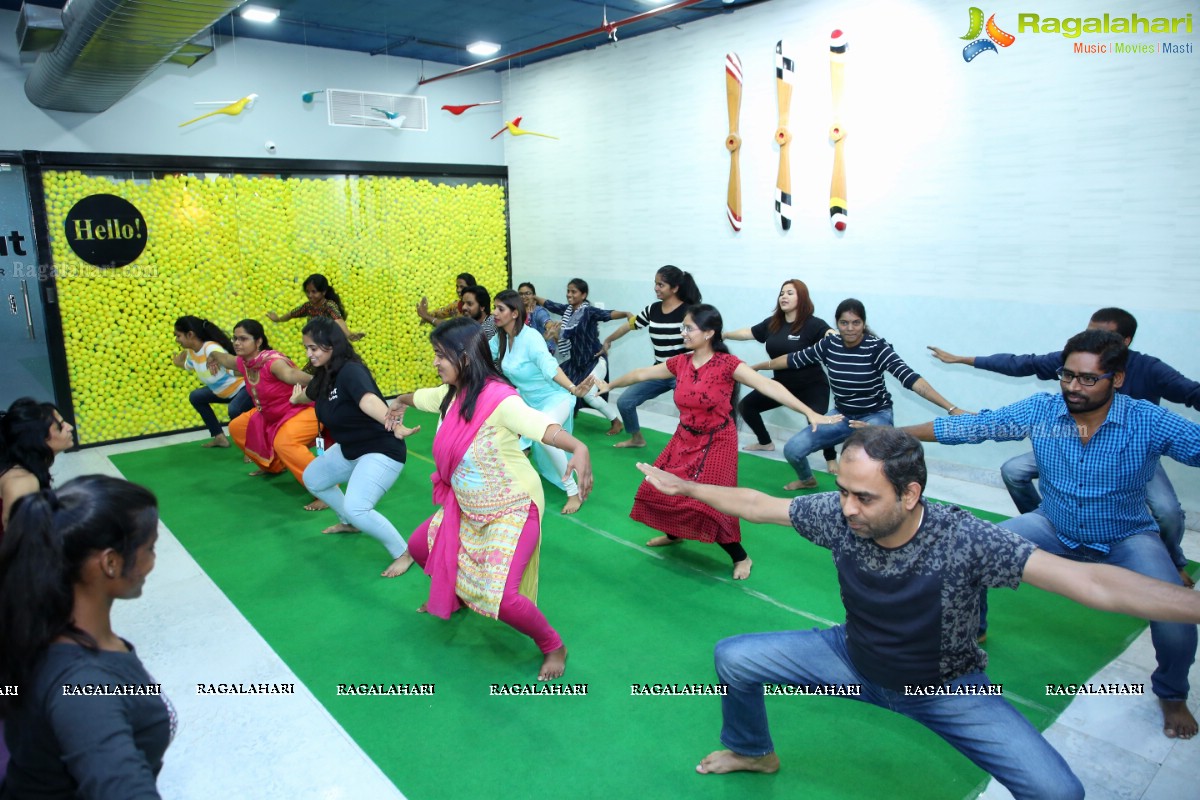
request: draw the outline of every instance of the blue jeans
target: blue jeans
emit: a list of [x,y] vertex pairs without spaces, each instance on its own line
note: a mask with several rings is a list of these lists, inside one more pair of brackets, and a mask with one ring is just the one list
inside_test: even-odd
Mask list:
[[[824,630],[790,631],[741,635],[719,641],[715,651],[716,672],[729,691],[722,699],[722,743],[735,753],[758,757],[775,751],[769,732],[763,688],[764,683],[800,686],[860,685],[860,695],[852,698],[901,714],[932,730],[981,768],[993,775],[1017,798],[1083,798],[1084,789],[1064,760],[1025,718],[1000,696],[976,695],[908,696],[870,682],[855,669],[846,650],[844,625]],[[969,673],[948,685],[990,685],[984,673]],[[805,698],[797,702],[816,702],[815,698]]]
[[[1160,462],[1153,476],[1146,486],[1147,505],[1159,528],[1160,536],[1176,568],[1183,569],[1189,563],[1182,551],[1181,543],[1185,530],[1185,515],[1172,484]],[[1010,459],[1001,466],[1001,476],[1019,513],[1027,514],[1041,505],[1041,495],[1032,482],[1039,474],[1034,453],[1030,452]]]
[[211,407],[212,403],[228,404],[229,419],[231,420],[253,408],[253,401],[243,386],[229,399],[218,397],[208,386],[202,386],[192,391],[189,395],[189,400],[201,417],[210,435],[214,437],[222,433],[222,427]]
[[674,389],[677,381],[673,378],[644,381],[633,385],[625,390],[617,401],[617,405],[623,424],[625,432],[631,435],[640,432],[640,426],[637,414],[637,407],[643,403]]
[[843,442],[855,430],[848,425],[851,420],[861,420],[872,425],[891,426],[893,422],[893,409],[889,407],[880,411],[862,415],[849,415],[839,409],[834,412],[844,414],[844,420],[840,423],[819,425],[814,433],[811,425],[807,425],[788,440],[784,448],[784,456],[795,471],[799,480],[810,480],[813,476],[807,460],[809,454]]
[[[1107,555],[1083,546],[1072,552],[1058,538],[1050,520],[1039,510],[1004,521],[1000,526],[1017,533],[1048,553],[1086,562],[1114,565],[1176,585],[1183,584],[1156,532],[1134,534],[1110,545],[1111,549]],[[1185,700],[1189,691],[1188,673],[1195,659],[1197,648],[1197,626],[1193,624],[1158,622],[1150,621],[1150,629],[1158,666],[1151,676],[1154,695],[1166,700]]]
[[[355,459],[345,459],[339,443],[334,445],[305,468],[303,475],[304,485],[313,495],[327,503],[335,512],[343,524],[350,524],[381,542],[394,560],[404,554],[408,547],[393,524],[374,509],[377,502],[395,482],[405,464],[382,454],[370,453]],[[347,483],[345,496],[337,485],[341,483]]]

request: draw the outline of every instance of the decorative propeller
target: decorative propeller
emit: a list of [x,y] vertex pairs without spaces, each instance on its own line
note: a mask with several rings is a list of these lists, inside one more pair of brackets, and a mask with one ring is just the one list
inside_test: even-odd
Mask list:
[[830,46],[830,60],[833,121],[828,135],[834,146],[834,158],[830,192],[830,213],[831,223],[838,232],[845,232],[848,222],[848,213],[844,155],[845,126],[841,123],[841,109],[843,90],[844,61],[847,45],[847,38],[842,30],[836,29],[831,33]]
[[234,102],[222,101],[198,101],[196,105],[204,105],[223,104],[225,106],[182,123],[178,127],[183,127],[212,116],[220,114],[235,116],[252,107],[258,96],[257,94],[253,93]]
[[548,134],[535,132],[525,129],[519,127],[520,123],[523,118],[522,116],[518,116],[505,124],[506,125],[489,138],[494,139],[507,131],[513,136],[526,135],[528,134],[557,140],[559,137],[553,136]]
[[725,59],[725,70],[729,124],[729,133],[725,141],[725,146],[730,152],[730,167],[727,197],[727,217],[734,231],[740,231],[742,227],[739,156],[741,140],[738,130],[743,78],[741,61],[737,53],[728,53]]
[[462,114],[467,110],[474,107],[498,104],[502,101],[499,100],[490,101],[467,104],[459,105],[443,105],[440,109],[449,111],[452,114],[457,116]]
[[782,229],[789,230],[792,222],[792,199],[790,189],[790,172],[789,145],[792,137],[788,128],[791,98],[795,72],[793,59],[785,41],[777,42],[775,59],[778,106],[778,126],[774,137],[779,146],[779,166],[775,204],[775,210]]

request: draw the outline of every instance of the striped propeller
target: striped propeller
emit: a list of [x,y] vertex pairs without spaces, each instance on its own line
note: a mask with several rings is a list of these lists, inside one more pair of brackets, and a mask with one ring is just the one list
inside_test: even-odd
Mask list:
[[792,199],[790,187],[790,170],[789,147],[792,136],[788,128],[791,97],[795,74],[794,61],[785,41],[780,40],[777,44],[775,52],[775,64],[778,107],[778,126],[774,136],[779,146],[779,165],[775,201],[776,216],[783,230],[789,230],[792,222]]

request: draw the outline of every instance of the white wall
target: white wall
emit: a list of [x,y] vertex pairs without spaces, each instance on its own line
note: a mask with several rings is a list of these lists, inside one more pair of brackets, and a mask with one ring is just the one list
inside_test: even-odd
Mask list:
[[[996,23],[1017,37],[1013,46],[964,62],[968,3],[863,0],[846,2],[774,2],[521,69],[505,79],[507,106],[532,128],[559,135],[561,142],[525,137],[505,142],[510,175],[514,274],[556,297],[574,274],[590,280],[593,299],[618,308],[639,308],[651,300],[655,268],[669,262],[695,273],[705,298],[722,309],[728,327],[742,327],[766,317],[782,280],[799,276],[811,286],[819,315],[831,321],[835,305],[849,295],[864,300],[871,324],[944,395],[965,408],[993,407],[1057,386],[933,362],[923,347],[935,344],[956,353],[1043,352],[1059,348],[1100,306],[1117,305],[1134,312],[1142,326],[1134,345],[1200,379],[1200,354],[1185,333],[1196,329],[1200,281],[1200,187],[1194,166],[1200,127],[1200,55],[1075,55],[1071,40],[1055,34],[1018,33],[1015,12],[1000,11]],[[844,104],[850,221],[844,237],[832,232],[827,213],[833,147],[826,140],[831,117],[828,36],[835,27],[848,33]],[[794,225],[784,234],[773,219],[777,163],[774,46],[780,37],[790,41],[797,63],[791,112]],[[725,220],[727,118],[723,61],[726,52],[739,52],[746,74],[740,123],[744,230],[736,235]],[[930,457],[994,469],[1020,445],[989,444],[972,447],[931,446]],[[893,382],[898,425],[928,420],[938,410]],[[1184,16],[1195,4],[1161,1],[1152,8],[1118,0],[1102,8],[1111,15]],[[618,373],[649,361],[645,336],[629,336],[613,352]],[[1200,507],[1200,474],[1172,463],[1168,467],[1189,507]],[[1200,43],[1197,35],[1084,36],[1079,41]],[[1096,14],[1096,4],[1065,0],[1039,10],[1064,17]],[[762,349],[739,345],[737,353],[757,361]]]
[[[23,87],[31,65],[20,64],[13,33],[18,14],[0,10],[0,145],[0,149],[266,158],[265,141],[277,142],[277,158],[492,165],[503,165],[502,142],[488,138],[503,125],[502,105],[473,109],[458,118],[439,108],[443,105],[500,99],[500,83],[496,73],[484,71],[418,88],[422,61],[283,44],[241,38],[220,40],[214,52],[191,68],[165,64],[114,106],[100,114],[49,111],[30,104]],[[427,96],[429,131],[423,132],[329,126],[322,94],[310,106],[300,99],[305,91],[327,88]],[[196,101],[235,100],[253,92],[260,96],[252,109],[237,117],[217,117],[181,129],[178,124],[215,108],[195,105]],[[425,73],[430,76],[451,70],[451,66],[424,61]]]

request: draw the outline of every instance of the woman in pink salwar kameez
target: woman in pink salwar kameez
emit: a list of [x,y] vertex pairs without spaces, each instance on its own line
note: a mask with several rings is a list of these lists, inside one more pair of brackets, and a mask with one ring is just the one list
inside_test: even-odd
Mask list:
[[401,424],[406,406],[440,414],[441,420],[434,442],[434,500],[441,508],[412,534],[407,552],[431,577],[429,601],[419,609],[445,619],[463,604],[483,615],[503,621],[534,640],[544,657],[537,679],[551,680],[564,674],[567,649],[536,604],[540,532],[545,503],[540,479],[519,447],[521,435],[572,453],[566,471],[576,473],[581,498],[591,490],[592,478],[588,448],[544,414],[528,407],[495,366],[479,324],[461,317],[440,324],[429,337],[435,349],[435,366],[444,386],[400,395],[392,404],[391,424]]

